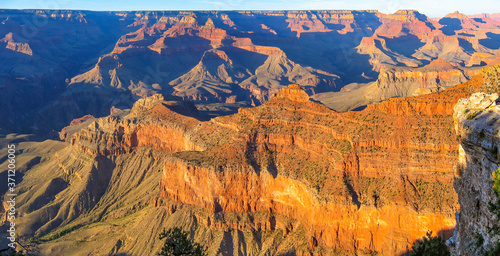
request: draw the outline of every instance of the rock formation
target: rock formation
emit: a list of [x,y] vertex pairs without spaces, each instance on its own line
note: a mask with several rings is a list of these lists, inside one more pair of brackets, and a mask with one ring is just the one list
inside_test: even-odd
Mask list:
[[59,134],[60,139],[62,140],[66,140],[70,135],[68,135],[68,131],[71,127],[72,126],[78,126],[83,124],[89,120],[94,119],[95,119],[95,117],[91,115],[86,115],[82,117],[72,120],[69,126],[68,127],[64,127]]
[[[43,196],[58,195],[48,206],[23,201],[29,208],[21,222],[30,229],[21,232],[26,235],[36,234],[42,237],[60,224],[59,230],[75,225],[88,226],[92,219],[79,217],[88,208],[74,207],[83,204],[99,212],[105,221],[122,220],[125,213],[165,214],[165,221],[191,228],[197,240],[209,246],[210,255],[221,252],[225,255],[260,253],[283,253],[293,251],[300,255],[317,254],[380,252],[383,256],[407,252],[414,241],[430,230],[448,238],[455,224],[456,196],[452,187],[452,166],[456,162],[457,146],[450,114],[445,109],[447,103],[431,98],[407,98],[374,106],[362,112],[338,113],[311,101],[300,86],[292,85],[279,92],[267,104],[254,108],[243,108],[236,114],[204,122],[172,112],[163,96],[154,96],[137,102],[128,115],[102,118],[92,121],[67,139],[73,145],[59,152],[59,156],[37,167],[34,172],[39,172],[56,160],[60,174],[67,187],[63,194],[57,190],[45,192]],[[135,200],[131,193],[114,204],[109,201],[115,195],[99,190],[85,196],[87,201],[81,202],[77,185],[95,179],[108,184],[108,191],[121,191],[118,175],[140,174],[152,169],[158,172],[154,193],[134,208],[120,206],[122,200]],[[143,238],[137,237],[139,243],[132,246],[129,238],[113,235],[106,239],[126,244],[117,252],[131,252],[147,246]],[[58,242],[41,245],[41,250],[64,251],[66,247]],[[52,204],[61,206],[64,211],[55,215],[39,215]],[[155,152],[149,163],[134,162],[148,152]],[[87,253],[103,245],[96,240],[90,240]],[[82,237],[83,233],[79,230],[69,233],[68,238]],[[68,162],[62,160],[72,154],[82,156]],[[444,106],[442,112],[435,112],[432,103]],[[53,223],[47,226],[37,228],[38,221]],[[193,216],[181,220],[176,212]],[[156,234],[160,227],[147,225]],[[96,166],[85,171],[78,166],[92,166]],[[112,210],[105,207],[108,201],[114,206]],[[272,239],[268,234],[280,234]],[[73,221],[71,226],[63,217]]]
[[[378,78],[375,82],[367,84],[354,84],[343,87],[340,92],[332,93],[321,93],[312,97],[331,108],[340,111],[346,111],[355,109],[359,107],[364,106],[396,97],[407,97],[423,95],[441,91],[465,82],[475,75],[481,69],[466,67],[457,67],[448,62],[441,59],[436,59],[427,65],[419,68],[397,67],[387,68],[381,69]],[[340,98],[346,98],[342,100],[337,100]]]
[[[87,70],[87,61],[95,62],[105,48],[114,43],[126,30],[126,23],[130,22],[129,18],[122,16],[117,13],[101,13],[81,11],[43,10],[0,10],[0,62],[7,64],[0,66],[0,87],[3,92],[0,96],[0,107],[5,110],[0,115],[0,126],[4,129],[21,132],[32,133],[42,133],[60,129],[76,118],[89,114],[97,116],[104,116],[90,107],[86,106],[68,107],[63,104],[68,95],[61,96],[66,90],[67,84],[66,80],[79,74],[83,70]],[[48,108],[58,109],[57,113],[39,113]],[[80,93],[80,99],[72,98],[73,104],[82,98]],[[61,102],[53,103],[58,98]]]
[[498,149],[500,142],[498,135],[499,126],[497,121],[500,115],[500,110],[498,106],[498,94],[475,93],[470,98],[462,99],[455,105],[454,112],[455,128],[461,143],[459,151],[459,158],[456,166],[454,187],[458,194],[460,206],[460,213],[457,217],[457,226],[454,237],[449,241],[453,246],[454,255],[485,255],[496,249],[498,254],[498,245],[500,241],[500,234],[497,229],[500,222],[497,207],[499,199],[493,188],[495,174],[500,165]]
[[32,56],[33,54],[31,47],[27,43],[23,42],[16,42],[16,40],[14,40],[13,32],[9,32],[2,40],[1,38],[0,43],[5,44],[5,48],[10,50]]
[[[500,67],[496,64],[479,70],[474,66],[495,63],[499,46],[495,41],[500,31],[499,23],[489,18],[472,18],[456,13],[439,20],[432,20],[416,11],[406,10],[391,14],[368,11],[120,12],[106,13],[62,11],[48,17],[45,12],[31,11],[24,13],[0,10],[2,39],[0,58],[14,60],[12,72],[1,68],[0,85],[17,105],[27,101],[17,85],[32,86],[39,102],[49,97],[52,102],[30,106],[19,125],[38,130],[68,125],[73,119],[92,114],[95,118],[77,120],[61,132],[62,141],[24,142],[19,144],[22,181],[18,185],[20,239],[38,238],[40,254],[53,255],[125,254],[152,255],[162,246],[156,238],[163,228],[180,227],[189,232],[191,238],[207,246],[209,255],[336,255],[396,255],[408,252],[415,241],[430,231],[447,238],[452,235],[459,201],[453,187],[453,167],[460,153],[453,125],[453,107],[458,100],[478,91],[498,92]],[[340,113],[310,100],[309,96],[324,92],[339,92],[337,100],[345,103],[349,92],[356,92],[354,108],[390,98],[360,111]],[[50,25],[40,29],[40,36],[70,23],[74,29],[65,37],[59,34],[27,40],[15,37],[24,25],[23,17],[47,17]],[[40,46],[62,37],[64,47],[51,50]],[[85,34],[89,39],[81,44],[72,35]],[[202,111],[212,112],[212,120],[200,115]],[[95,46],[87,44],[94,35],[98,39]],[[42,73],[27,77],[33,67]],[[11,116],[0,114],[3,120],[13,123]],[[468,235],[458,230],[457,241]],[[57,88],[45,91],[56,80]],[[17,136],[6,135],[3,139],[11,141]],[[42,56],[48,63],[33,61]],[[489,244],[482,244],[484,250],[492,248]]]
[[[0,15],[0,60],[11,65],[0,67],[0,87],[6,88],[2,102],[12,98],[15,104],[1,107],[9,111],[0,114],[1,125],[9,129],[24,129],[28,132],[42,133],[60,129],[76,118],[89,114],[99,117],[106,116],[112,106],[128,110],[136,100],[159,93],[176,95],[194,101],[207,117],[235,113],[239,107],[259,105],[268,101],[271,96],[287,85],[297,83],[316,99],[339,111],[348,110],[393,97],[417,95],[432,92],[455,85],[471,77],[476,67],[498,63],[500,23],[489,16],[470,17],[456,12],[441,19],[431,19],[415,10],[401,10],[391,14],[384,14],[377,11],[249,11],[183,12],[151,11],[135,12],[39,11],[1,10]],[[451,63],[445,75],[421,70],[437,61]],[[46,25],[35,28],[32,36],[25,29],[33,27],[32,20],[47,21]],[[355,87],[363,89],[351,95],[336,93],[343,89],[353,91]],[[108,95],[120,95],[115,99],[110,101]],[[395,78],[383,82],[385,76]],[[21,121],[12,121],[21,116]],[[57,118],[51,118],[52,111]],[[422,86],[423,81],[430,86]]]
[[[73,136],[72,144],[81,151],[96,155],[117,155],[138,150],[141,145],[175,153],[164,162],[163,173],[159,187],[159,195],[166,200],[155,203],[157,207],[171,209],[171,201],[203,209],[196,216],[200,223],[195,230],[238,230],[252,233],[281,231],[287,241],[308,241],[306,245],[299,245],[290,249],[302,254],[320,250],[325,253],[377,251],[384,255],[406,252],[414,241],[430,230],[445,237],[449,236],[454,225],[457,198],[452,188],[453,166],[457,159],[457,144],[452,121],[453,106],[458,99],[479,90],[487,91],[498,90],[493,83],[498,75],[498,65],[483,70],[468,82],[440,93],[411,98],[400,98],[374,105],[361,112],[336,113],[308,100],[299,86],[293,85],[283,90],[267,103],[259,107],[241,110],[236,115],[216,118],[209,122],[201,122],[180,116],[163,108],[154,100],[147,104],[139,103],[134,109],[144,105],[141,111],[133,110],[131,116],[117,123],[128,124],[131,117],[137,118],[145,114],[149,118],[137,122],[145,126],[135,131],[155,129],[154,133],[148,133],[141,136],[132,129],[116,127],[116,121],[102,119],[103,123],[89,126]],[[262,213],[271,213],[249,222],[241,220],[231,226],[217,220],[231,212],[244,219]],[[226,246],[223,240],[209,247],[216,253]],[[402,216],[416,221],[393,223]],[[252,239],[243,242],[249,247],[255,248]],[[251,251],[232,244],[231,249],[235,246],[246,253]],[[345,215],[355,222],[344,223]],[[173,130],[170,123],[175,120],[177,129]],[[129,138],[138,137],[134,145]],[[123,130],[123,135],[112,132]],[[272,249],[260,247],[259,251]],[[397,234],[398,239],[389,234]]]

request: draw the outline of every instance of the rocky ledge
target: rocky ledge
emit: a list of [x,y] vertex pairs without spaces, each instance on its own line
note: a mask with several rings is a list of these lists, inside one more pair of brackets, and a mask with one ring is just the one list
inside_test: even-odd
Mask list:
[[499,255],[494,253],[497,249],[500,241],[498,206],[498,198],[493,189],[494,183],[493,179],[495,171],[499,168],[500,162],[498,148],[500,144],[500,138],[498,134],[500,127],[500,108],[498,104],[500,100],[498,94],[475,93],[469,98],[459,100],[454,109],[454,118],[457,137],[461,142],[459,150],[459,159],[455,169],[455,180],[454,185],[459,197],[460,213],[457,217],[457,226],[454,237],[447,242],[452,245],[453,255]]

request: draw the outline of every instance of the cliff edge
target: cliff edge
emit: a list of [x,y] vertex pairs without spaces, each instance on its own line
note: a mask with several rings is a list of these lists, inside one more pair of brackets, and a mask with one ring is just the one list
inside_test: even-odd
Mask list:
[[459,149],[459,159],[455,169],[455,180],[454,185],[459,197],[460,213],[457,217],[457,225],[454,237],[449,240],[454,255],[497,255],[500,245],[499,216],[498,212],[499,199],[493,188],[495,173],[500,165],[498,148],[500,144],[500,138],[498,134],[500,127],[500,108],[499,104],[500,100],[498,94],[475,93],[469,98],[459,100],[454,109],[454,118],[457,137],[461,142]]

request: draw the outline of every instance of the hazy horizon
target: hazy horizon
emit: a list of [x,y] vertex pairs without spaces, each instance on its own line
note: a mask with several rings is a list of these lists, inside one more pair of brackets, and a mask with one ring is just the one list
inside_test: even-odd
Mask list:
[[494,0],[477,0],[472,4],[468,1],[463,1],[443,0],[437,6],[432,0],[423,0],[418,2],[414,2],[406,0],[380,0],[372,1],[364,0],[355,2],[342,0],[334,1],[315,0],[307,2],[295,0],[254,1],[232,0],[200,0],[178,1],[161,1],[157,0],[145,2],[140,2],[129,0],[119,1],[93,1],[71,0],[27,0],[22,2],[15,0],[5,0],[0,5],[0,9],[37,9],[60,10],[116,11],[220,11],[243,10],[267,10],[271,11],[288,10],[376,10],[382,13],[393,13],[399,10],[414,9],[430,17],[443,17],[447,14],[457,11],[469,15],[485,13],[500,13],[500,5]]

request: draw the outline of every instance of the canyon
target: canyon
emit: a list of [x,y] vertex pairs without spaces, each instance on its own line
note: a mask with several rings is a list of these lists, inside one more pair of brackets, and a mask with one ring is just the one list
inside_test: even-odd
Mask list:
[[[155,239],[163,227],[180,226],[190,231],[193,239],[207,246],[209,255],[283,255],[292,253],[298,255],[369,255],[373,253],[395,255],[407,253],[415,241],[430,231],[447,238],[452,237],[459,200],[453,186],[454,174],[453,167],[458,160],[459,149],[453,123],[453,107],[458,100],[478,91],[497,92],[498,65],[480,71],[470,81],[439,93],[407,98],[398,98],[368,106],[364,111],[339,113],[309,100],[309,95],[298,85],[291,85],[281,90],[268,102],[258,107],[242,108],[235,114],[201,121],[186,114],[196,115],[192,105],[178,98],[157,94],[137,101],[132,109],[101,118],[88,117],[74,122],[63,136],[66,142],[52,141],[18,143],[23,152],[18,162],[28,170],[19,186],[19,202],[23,215],[19,219],[21,237],[36,237],[42,241],[38,246],[42,255],[63,253],[70,250],[76,255],[119,253],[146,255],[156,252],[161,245]],[[76,249],[72,243],[76,240],[79,245]]]
[[[412,9],[389,14],[371,11],[166,11],[120,12],[0,10],[0,59],[11,64],[0,67],[1,107],[6,110],[0,114],[0,145],[17,144],[18,239],[41,255],[153,255],[163,246],[158,237],[162,230],[179,226],[213,255],[407,255],[416,241],[429,232],[449,240],[450,248],[460,256],[491,251],[498,239],[485,228],[499,222],[487,207],[495,198],[491,175],[498,163],[494,151],[496,129],[482,126],[497,112],[495,94],[500,92],[500,22],[497,15],[484,14],[469,16],[456,12],[435,20]],[[0,170],[7,169],[7,152],[0,151]],[[8,207],[4,202],[0,213],[6,216]],[[474,170],[481,170],[481,177],[474,177]],[[468,119],[471,110],[478,116]],[[9,225],[2,217],[0,226]],[[29,34],[25,27],[35,28]]]
[[27,133],[45,134],[62,129],[72,120],[90,114],[97,117],[106,116],[111,108],[130,109],[136,100],[158,93],[177,96],[192,100],[205,118],[236,113],[238,108],[256,106],[266,102],[279,90],[291,84],[300,84],[313,98],[338,111],[347,111],[395,97],[419,95],[439,91],[468,80],[483,66],[498,63],[500,56],[499,47],[500,23],[495,15],[468,16],[460,13],[452,13],[443,18],[431,19],[415,10],[401,10],[389,15],[375,11],[176,11],[111,12],[30,10],[0,10],[0,59],[9,65],[0,68],[0,86],[6,90],[1,96],[2,108],[8,110],[0,115],[2,129]]

